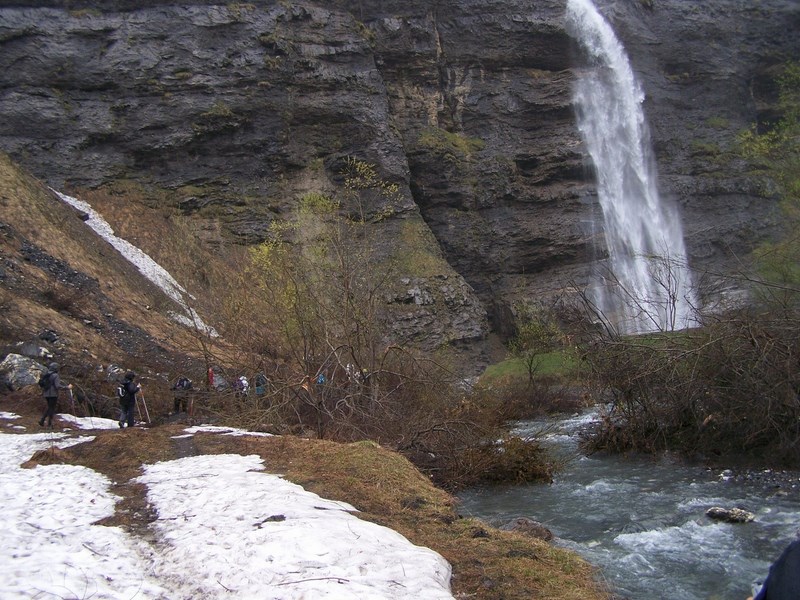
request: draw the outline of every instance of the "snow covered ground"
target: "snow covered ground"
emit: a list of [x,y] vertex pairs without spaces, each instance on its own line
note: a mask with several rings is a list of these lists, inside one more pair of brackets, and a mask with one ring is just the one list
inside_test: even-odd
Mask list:
[[[87,436],[69,437],[64,433],[0,434],[0,575],[0,598],[187,599],[191,598],[326,599],[450,599],[450,566],[437,552],[416,546],[392,530],[356,518],[352,506],[322,498],[265,471],[260,456],[220,455],[195,456],[146,466],[138,481],[147,485],[149,501],[159,516],[152,526],[154,542],[136,538],[119,528],[93,524],[114,513],[116,498],[109,490],[111,483],[104,475],[80,466],[52,465],[23,469],[19,466],[38,450],[75,444],[93,439]],[[70,417],[73,427],[89,429],[118,428],[114,420]],[[241,430],[188,428],[186,436],[202,430],[218,435],[243,435]],[[12,428],[15,415],[3,412],[0,417],[6,428]]]
[[171,274],[146,253],[126,240],[117,236],[108,222],[86,202],[62,193],[56,190],[52,190],[62,201],[85,213],[88,217],[85,223],[94,231],[113,246],[122,256],[130,262],[149,280],[155,284],[168,296],[184,309],[185,314],[172,313],[173,319],[186,326],[197,329],[212,337],[217,337],[217,332],[214,328],[204,323],[197,313],[187,303],[187,298],[193,298],[186,289],[177,282]]

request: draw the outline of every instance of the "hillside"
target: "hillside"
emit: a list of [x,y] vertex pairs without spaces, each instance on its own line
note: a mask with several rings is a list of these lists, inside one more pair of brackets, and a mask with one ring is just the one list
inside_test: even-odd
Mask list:
[[[8,455],[7,492],[17,490],[15,465],[31,457],[36,478],[58,480],[68,475],[41,465],[69,464],[85,466],[109,478],[112,497],[80,487],[73,490],[67,480],[51,488],[59,493],[57,512],[47,513],[73,523],[73,534],[91,546],[88,553],[73,551],[67,564],[60,594],[82,596],[69,586],[80,584],[106,598],[121,598],[132,584],[148,598],[192,597],[207,584],[170,575],[170,584],[139,580],[113,561],[121,549],[100,551],[99,540],[120,535],[131,536],[122,546],[136,547],[147,572],[162,561],[152,557],[172,549],[155,534],[156,522],[169,516],[145,495],[147,487],[135,482],[148,464],[194,456],[217,455],[262,456],[266,469],[327,498],[348,503],[360,510],[358,517],[396,530],[413,543],[439,551],[453,569],[452,588],[455,597],[496,598],[529,598],[532,593],[561,598],[604,598],[592,575],[592,569],[572,554],[518,534],[497,531],[477,521],[459,517],[456,499],[437,489],[405,459],[370,442],[347,444],[283,436],[232,436],[192,430],[164,418],[171,410],[170,374],[201,372],[205,364],[196,332],[168,316],[177,306],[83,221],[85,217],[5,157],[0,157],[2,320],[0,339],[2,351],[35,355],[45,351],[50,357],[35,357],[41,363],[60,361],[64,380],[74,384],[77,404],[71,406],[68,393],[62,391],[61,408],[84,415],[90,406],[116,419],[113,364],[139,371],[153,425],[119,431],[115,422],[98,417],[79,419],[83,432],[70,415],[56,417],[54,433],[36,433],[43,403],[36,385],[0,392],[1,442],[38,451],[34,456]],[[140,212],[135,219],[148,222],[152,241],[163,240],[177,223]],[[34,588],[53,593],[48,573],[40,580],[8,578],[9,591]],[[74,502],[95,502],[106,511],[98,523],[73,515],[80,505]],[[220,339],[213,339],[215,358],[235,357],[243,352]],[[117,582],[93,580],[97,552],[105,553],[103,573],[115,572]],[[42,553],[42,538],[19,539],[34,559]],[[223,394],[209,413],[197,405],[197,419],[212,418],[226,405]],[[297,571],[308,561],[301,555],[286,555],[284,568]],[[29,501],[21,506],[20,520],[39,520],[41,516]],[[121,231],[133,216],[109,209]],[[384,591],[374,592],[384,598],[429,597]],[[250,515],[263,509],[242,504],[234,510]],[[98,525],[121,527],[122,531],[98,532]],[[380,584],[366,576],[366,586],[380,591]],[[65,498],[88,493],[94,496],[78,498],[64,506]],[[6,555],[2,561],[15,569],[17,559]],[[78,581],[71,578],[75,566],[83,572]],[[208,519],[223,518],[208,507]],[[44,507],[51,501],[39,493]],[[176,564],[190,573],[193,566]],[[244,503],[246,494],[237,494],[237,500]],[[298,597],[287,589],[285,598]]]
[[149,281],[124,257],[83,222],[82,215],[63,202],[47,187],[19,169],[5,156],[0,156],[0,201],[2,205],[2,297],[3,309],[1,338],[5,352],[11,351],[17,342],[45,345],[56,359],[67,365],[68,373],[88,377],[97,366],[124,363],[130,368],[147,365],[151,369],[173,373],[190,363],[197,350],[190,331],[168,318],[169,301],[161,290]]

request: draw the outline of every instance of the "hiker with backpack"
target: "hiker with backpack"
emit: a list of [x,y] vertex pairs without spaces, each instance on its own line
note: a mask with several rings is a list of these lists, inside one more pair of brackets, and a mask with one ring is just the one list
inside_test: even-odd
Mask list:
[[125,379],[118,387],[117,393],[120,400],[121,413],[118,427],[123,428],[126,422],[129,428],[134,426],[134,411],[136,403],[136,394],[140,392],[141,386],[133,381],[136,376],[134,372],[130,371],[125,375]]
[[242,375],[236,379],[234,383],[235,396],[238,398],[243,398],[248,396],[250,384],[246,376]]
[[172,387],[174,400],[174,413],[187,412],[190,403],[188,402],[190,390],[192,389],[192,381],[185,377],[180,377]]
[[262,373],[258,373],[255,378],[254,382],[255,388],[255,393],[259,396],[265,394],[267,390],[268,380],[266,376]]
[[47,371],[43,372],[39,379],[38,383],[43,391],[43,396],[46,402],[45,410],[38,424],[43,427],[47,418],[49,428],[53,427],[52,421],[56,411],[58,400],[59,390],[64,389],[72,389],[72,384],[64,385],[61,381],[59,374],[59,363],[53,362],[49,366]]

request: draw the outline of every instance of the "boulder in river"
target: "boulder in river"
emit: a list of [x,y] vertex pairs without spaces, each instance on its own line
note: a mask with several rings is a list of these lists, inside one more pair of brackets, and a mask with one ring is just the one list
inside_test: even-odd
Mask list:
[[750,522],[755,519],[755,514],[740,508],[711,507],[706,512],[706,516],[712,519],[730,523],[741,523]]

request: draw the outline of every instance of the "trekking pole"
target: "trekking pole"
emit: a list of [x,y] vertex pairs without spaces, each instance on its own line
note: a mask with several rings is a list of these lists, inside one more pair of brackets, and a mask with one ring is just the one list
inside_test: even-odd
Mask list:
[[150,424],[151,422],[148,409],[144,395],[143,390],[140,390],[139,393],[141,397],[142,403],[144,407],[147,423]]
[[139,419],[140,423],[143,419],[142,418],[142,414],[139,402],[139,399],[137,394],[134,395],[135,404]]
[[84,402],[82,406],[82,412],[84,413],[84,417],[89,418],[91,427],[94,428],[93,417],[90,410],[90,403],[87,396],[85,389],[81,388],[82,393],[84,397]]
[[71,407],[73,415],[77,417],[75,406],[75,402],[72,390],[72,388],[68,388],[68,390],[71,402]]

